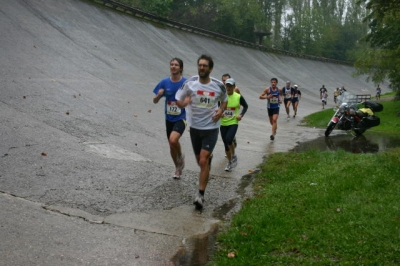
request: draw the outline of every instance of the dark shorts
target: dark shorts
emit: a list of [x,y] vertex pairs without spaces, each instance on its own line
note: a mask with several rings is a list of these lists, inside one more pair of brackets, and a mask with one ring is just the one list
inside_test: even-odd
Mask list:
[[285,97],[284,102],[285,107],[286,106],[288,102],[292,102],[292,98],[288,98],[287,100]]
[[268,116],[270,116],[270,117],[274,115],[275,114],[279,114],[279,109],[281,108],[274,108],[270,109],[272,108],[267,108],[268,112]]
[[206,150],[212,153],[218,139],[219,129],[217,128],[215,129],[201,130],[193,128],[190,128],[190,134],[193,150],[195,154],[195,155],[199,155],[202,149]]
[[221,126],[220,129],[222,139],[224,143],[225,149],[225,151],[229,151],[229,146],[232,145],[233,142],[238,128],[238,126],[236,123],[235,125],[225,126]]
[[292,103],[298,102],[298,98],[293,98],[292,101]]
[[180,120],[175,122],[171,122],[166,120],[166,129],[168,140],[173,130],[174,131],[178,132],[181,136],[184,132],[186,127],[186,121],[184,120]]

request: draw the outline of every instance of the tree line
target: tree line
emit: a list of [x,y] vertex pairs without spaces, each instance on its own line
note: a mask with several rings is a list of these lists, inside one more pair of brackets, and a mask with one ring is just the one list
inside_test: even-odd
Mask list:
[[368,31],[367,25],[363,20],[367,9],[362,5],[357,4],[356,0],[119,0],[124,3],[154,14],[163,17],[246,41],[251,42],[258,42],[257,35],[265,36],[260,44],[292,52],[345,61],[355,61],[354,50],[359,46],[358,41]]
[[355,62],[356,75],[367,74],[372,81],[377,84],[389,79],[391,88],[400,92],[400,19],[400,0],[394,0],[119,0],[117,1],[159,16],[197,27],[216,32],[235,38],[250,42],[259,42],[263,45],[291,52],[344,61]]

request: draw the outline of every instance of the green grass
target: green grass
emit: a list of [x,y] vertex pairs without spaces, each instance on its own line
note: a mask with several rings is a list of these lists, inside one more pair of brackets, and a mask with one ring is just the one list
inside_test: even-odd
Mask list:
[[[233,218],[230,225],[218,237],[218,250],[209,264],[214,265],[400,265],[400,148],[395,148],[385,152],[374,154],[352,154],[341,150],[333,152],[310,151],[303,153],[272,153],[260,167],[261,171],[256,177],[254,186],[255,197],[244,202],[242,208]],[[384,134],[399,134],[400,118],[396,115],[400,110],[400,101],[381,101],[385,109],[377,115],[381,118],[381,126],[374,128]],[[325,110],[306,117],[303,122],[308,126],[324,128],[333,114],[333,110]],[[227,254],[235,254],[235,258],[229,258]]]
[[[398,133],[400,129],[400,116],[396,116],[400,111],[400,101],[389,100],[387,101],[379,101],[384,107],[383,111],[374,114],[379,117],[382,123],[378,126],[370,129],[368,129],[374,131],[383,131],[389,133]],[[301,121],[303,126],[307,126],[321,128],[325,128],[330,120],[334,113],[333,108],[327,109],[307,116]],[[364,107],[361,104],[360,107]]]
[[[400,149],[394,149],[384,153],[374,154],[353,154],[342,151],[334,152],[323,152],[311,151],[304,153],[278,153],[270,155],[266,163],[262,164],[262,172],[258,175],[255,185],[256,197],[243,203],[243,208],[234,217],[228,230],[219,236],[220,250],[209,265],[367,265],[400,265],[400,204],[399,200],[400,190]],[[228,258],[228,252],[235,252],[236,258]]]

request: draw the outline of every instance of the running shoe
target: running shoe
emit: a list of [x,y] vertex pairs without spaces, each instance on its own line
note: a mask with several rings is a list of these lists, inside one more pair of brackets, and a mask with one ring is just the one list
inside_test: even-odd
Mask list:
[[185,157],[183,153],[182,153],[180,157],[178,158],[177,169],[181,171],[184,169],[185,165],[185,159],[184,161]]
[[274,140],[274,135],[271,135],[270,138],[272,140]]
[[196,209],[199,210],[203,209],[204,197],[198,192],[195,197],[195,199],[193,203],[194,204]]
[[287,118],[288,119],[290,119],[290,115],[288,113]]
[[237,157],[235,154],[232,159],[231,165],[231,169],[232,168],[236,167],[238,162],[237,161]]
[[182,171],[177,168],[173,177],[175,179],[180,179],[182,174]]
[[234,156],[233,154],[232,161],[236,161],[237,163],[237,155],[235,154]]
[[229,161],[226,167],[225,166],[225,171],[226,171],[230,172],[232,169],[232,163],[230,162]]

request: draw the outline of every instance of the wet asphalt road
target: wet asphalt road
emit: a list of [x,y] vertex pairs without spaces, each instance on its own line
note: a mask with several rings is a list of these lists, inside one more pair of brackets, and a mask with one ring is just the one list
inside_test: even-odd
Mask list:
[[[297,127],[301,118],[320,109],[318,89],[324,83],[329,90],[344,84],[350,92],[357,94],[374,92],[373,85],[352,77],[352,67],[263,53],[173,29],[161,27],[77,0],[60,1],[2,0],[0,7],[0,135],[0,238],[7,240],[0,243],[0,265],[173,265],[172,259],[179,250],[190,257],[190,238],[209,233],[221,220],[230,216],[240,205],[235,204],[221,212],[221,207],[251,195],[250,186],[238,193],[242,177],[254,171],[268,154],[289,150],[300,142],[313,139],[324,134],[319,130]],[[196,59],[203,51],[211,54],[216,61],[212,76],[219,77],[227,71],[235,78],[249,106],[249,110],[240,125],[237,133],[239,166],[229,174],[223,170],[226,164],[222,141],[218,141],[212,166],[212,176],[207,189],[205,212],[194,211],[192,201],[197,188],[198,169],[192,152],[188,132],[180,139],[186,156],[186,167],[182,180],[172,180],[173,169],[166,140],[162,104],[153,105],[151,91],[158,81],[169,74],[169,60],[173,57],[183,58],[185,76],[196,75]],[[279,78],[281,87],[287,79],[299,85],[303,95],[297,118],[286,119],[282,109],[278,124],[278,135],[274,142],[269,141],[270,130],[265,109],[266,102],[257,98],[272,76]],[[328,106],[334,106],[329,98]]]

